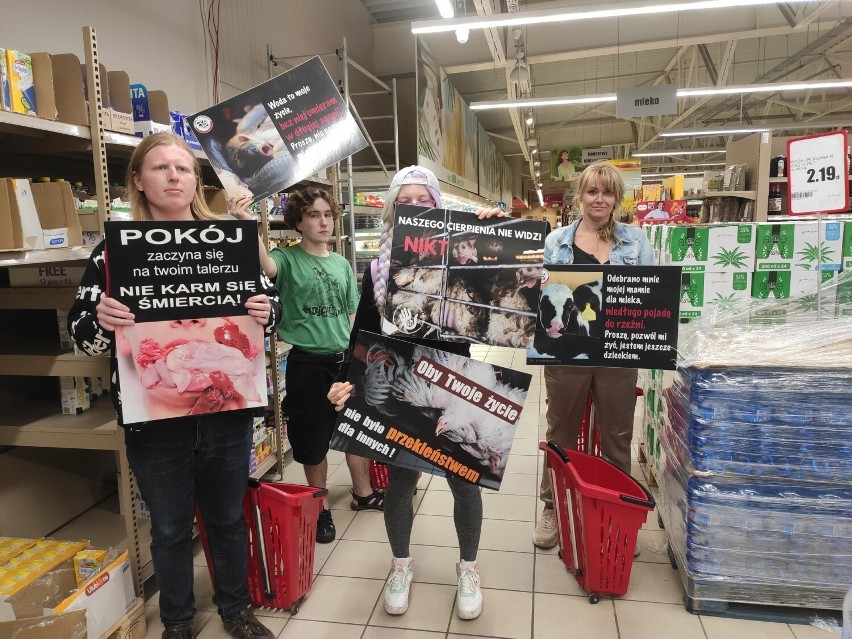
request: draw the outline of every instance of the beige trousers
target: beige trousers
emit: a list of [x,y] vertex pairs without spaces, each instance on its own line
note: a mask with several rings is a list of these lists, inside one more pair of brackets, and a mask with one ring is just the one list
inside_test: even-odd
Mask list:
[[[544,372],[545,385],[548,399],[546,441],[554,441],[564,448],[576,450],[580,424],[582,420],[590,390],[594,400],[603,458],[629,474],[631,465],[630,447],[633,433],[636,385],[638,373],[636,369],[596,367],[546,366]],[[545,466],[541,483],[540,498],[547,508],[553,508],[549,474]]]

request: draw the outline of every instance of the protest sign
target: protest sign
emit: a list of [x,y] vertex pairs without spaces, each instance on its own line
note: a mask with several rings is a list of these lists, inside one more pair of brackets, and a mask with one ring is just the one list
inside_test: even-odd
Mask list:
[[499,489],[531,379],[531,375],[408,342],[360,331],[353,353],[348,380],[356,389],[340,413],[330,444],[332,449],[349,452],[385,463],[439,475],[451,475],[486,488]]
[[132,423],[267,405],[263,328],[248,314],[244,304],[248,298],[261,293],[256,223],[248,221],[145,222],[105,222],[108,294],[130,308],[136,323],[116,329],[116,353],[121,384],[123,422]]
[[532,347],[527,354],[527,364],[674,369],[678,333],[681,268],[601,265],[547,265],[543,276],[539,315]]
[[250,195],[255,201],[274,194],[365,148],[367,143],[338,89],[319,58],[315,57],[251,89],[191,116],[192,129],[229,196]]
[[438,208],[429,209],[408,205],[397,205],[392,244],[386,310],[383,331],[387,334],[401,333],[417,337],[527,348],[531,343],[537,313],[545,231],[545,222],[505,218],[479,219],[471,213]]

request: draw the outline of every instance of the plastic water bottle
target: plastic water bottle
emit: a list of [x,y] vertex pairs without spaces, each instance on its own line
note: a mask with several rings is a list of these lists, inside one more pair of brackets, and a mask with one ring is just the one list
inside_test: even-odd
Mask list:
[[845,596],[843,603],[843,623],[841,635],[841,639],[852,639],[852,587],[851,585]]

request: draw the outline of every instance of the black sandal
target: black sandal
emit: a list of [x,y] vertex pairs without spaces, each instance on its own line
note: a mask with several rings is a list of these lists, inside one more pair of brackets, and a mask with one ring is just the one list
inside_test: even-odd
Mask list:
[[384,493],[375,489],[370,495],[362,497],[357,495],[354,491],[354,489],[350,489],[353,500],[350,504],[351,510],[360,511],[370,509],[383,511]]

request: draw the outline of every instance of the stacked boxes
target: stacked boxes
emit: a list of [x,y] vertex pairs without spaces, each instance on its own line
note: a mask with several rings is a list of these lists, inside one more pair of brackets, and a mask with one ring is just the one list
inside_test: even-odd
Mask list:
[[837,271],[841,269],[841,263],[843,222],[824,222],[809,221],[796,223],[757,223],[757,237],[755,258],[755,271],[781,271],[798,270],[811,271],[818,270]]
[[748,224],[732,225],[690,225],[661,227],[660,263],[667,265],[680,265],[682,269],[680,318],[691,319],[702,316],[711,304],[726,304],[749,298],[751,274],[754,262],[755,240],[754,225]]
[[47,539],[30,539],[0,538],[0,555],[7,557],[6,561],[0,564],[0,596],[12,595],[45,573],[53,569],[73,556],[88,545],[86,541],[76,542],[58,541]]

